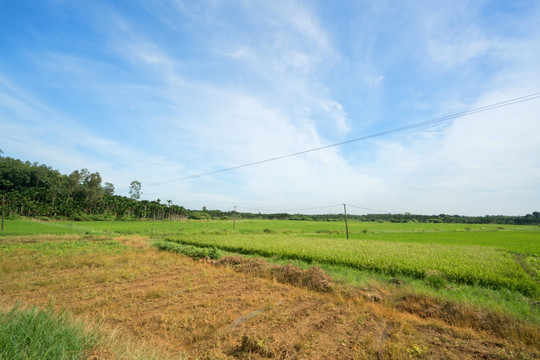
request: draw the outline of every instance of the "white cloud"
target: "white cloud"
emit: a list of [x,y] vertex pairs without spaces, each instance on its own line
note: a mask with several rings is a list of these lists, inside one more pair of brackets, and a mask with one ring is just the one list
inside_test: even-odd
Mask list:
[[[171,180],[307,150],[355,137],[368,121],[363,111],[389,119],[384,128],[372,128],[376,132],[399,126],[394,122],[402,101],[413,117],[434,108],[443,115],[533,92],[540,77],[538,30],[520,41],[497,37],[475,21],[479,13],[475,4],[460,2],[447,13],[445,8],[419,10],[413,5],[397,9],[377,4],[378,10],[368,9],[356,18],[362,24],[342,36],[352,48],[352,55],[342,51],[332,33],[322,25],[334,21],[308,3],[218,2],[176,2],[175,9],[156,3],[145,5],[158,21],[157,28],[145,28],[135,20],[104,6],[104,17],[89,20],[100,41],[97,52],[70,53],[57,48],[31,52],[37,76],[36,89],[29,86],[14,87],[17,77],[0,79],[0,111],[7,119],[1,125],[11,135],[2,142],[2,150],[70,171],[83,167],[102,172],[103,179],[125,189],[133,178],[143,182],[143,193],[150,198],[171,199],[191,208],[205,206],[225,208],[245,204],[263,208],[304,208],[344,202],[389,211],[430,213],[449,212],[476,214],[503,212],[521,214],[539,202],[539,178],[538,105],[532,102],[464,118],[432,128],[314,152],[192,180],[162,183]],[[494,54],[500,57],[492,68],[482,74],[485,83],[468,87],[446,77],[441,85],[433,84],[446,74],[471,73],[482,70],[473,63],[492,60]],[[425,82],[397,83],[412,79],[425,70]],[[438,90],[452,96],[431,97]],[[166,34],[158,32],[160,23],[167,29]],[[408,24],[403,34],[393,31]],[[366,18],[378,13],[377,22]],[[76,111],[65,104],[84,107]],[[30,133],[25,122],[35,125]],[[52,91],[52,95],[40,93],[44,89]]]
[[483,55],[492,48],[492,43],[476,20],[483,5],[479,3],[473,3],[465,1],[456,1],[451,4],[437,5],[426,7],[418,7],[417,10],[421,15],[419,18],[424,26],[424,34],[427,53],[436,64],[448,68],[461,65],[470,60]]
[[[529,102],[461,118],[442,128],[401,135],[402,139],[393,141],[381,139],[377,141],[378,155],[377,165],[371,167],[368,173],[382,180],[393,201],[382,200],[388,204],[381,205],[401,211],[462,213],[465,207],[470,215],[502,213],[521,214],[525,211],[533,211],[540,200],[540,159],[534,155],[540,151],[538,136],[540,132],[539,100]],[[487,94],[480,100],[469,107],[474,108],[501,100],[515,97],[515,93],[501,92],[497,94]]]

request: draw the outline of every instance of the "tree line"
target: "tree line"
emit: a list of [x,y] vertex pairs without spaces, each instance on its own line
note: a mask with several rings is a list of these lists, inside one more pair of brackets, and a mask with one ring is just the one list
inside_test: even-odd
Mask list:
[[76,170],[68,175],[62,174],[57,170],[43,164],[24,162],[20,160],[0,155],[0,193],[4,199],[4,210],[7,216],[17,216],[55,218],[65,218],[75,220],[151,219],[161,220],[166,219],[182,219],[188,217],[189,211],[182,207],[174,204],[170,200],[162,204],[160,199],[153,201],[139,200],[141,192],[141,184],[137,181],[132,182],[130,188],[130,197],[115,195],[114,184],[107,182],[103,183],[101,175],[97,172],[92,173],[86,169]]
[[[478,216],[449,215],[445,214],[433,215],[423,215],[404,213],[406,214],[394,214],[390,213],[384,214],[368,214],[362,215],[346,214],[349,221],[372,222],[411,223],[451,223],[474,224],[505,224],[528,225],[540,225],[540,212],[536,211],[531,214],[523,216],[492,215]],[[344,214],[322,214],[318,215],[290,214],[283,213],[273,214],[256,214],[242,213],[240,217],[247,218],[259,218],[276,219],[299,220],[328,221],[343,221]]]
[[[202,220],[219,219],[265,219],[331,221],[342,221],[344,214],[323,214],[313,215],[278,213],[271,214],[210,210],[205,207],[200,210],[190,210],[175,204],[170,199],[163,203],[158,199],[153,201],[141,200],[142,186],[140,182],[135,180],[130,183],[129,197],[116,195],[114,184],[103,181],[98,171],[93,173],[85,169],[76,170],[67,175],[45,165],[3,156],[0,149],[0,194],[4,200],[4,211],[7,217],[20,216],[38,218],[83,220],[136,220],[140,219],[159,220],[171,220],[194,219]],[[397,222],[491,224],[540,224],[540,212],[536,211],[523,216],[488,215],[484,216],[438,215],[392,214],[371,214],[361,215],[347,214],[350,221],[374,221]]]

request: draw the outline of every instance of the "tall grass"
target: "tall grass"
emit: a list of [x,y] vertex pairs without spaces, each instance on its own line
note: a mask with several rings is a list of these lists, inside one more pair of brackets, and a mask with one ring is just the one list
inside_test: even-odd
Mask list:
[[0,359],[12,360],[25,359],[48,360],[81,359],[85,357],[91,349],[97,346],[99,339],[96,332],[86,331],[81,324],[74,324],[68,312],[55,313],[50,305],[43,309],[34,308],[26,310],[16,306],[7,312],[0,312]]

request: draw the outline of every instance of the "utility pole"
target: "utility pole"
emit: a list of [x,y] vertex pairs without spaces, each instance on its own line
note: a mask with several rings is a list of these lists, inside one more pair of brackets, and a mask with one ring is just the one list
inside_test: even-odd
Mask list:
[[347,219],[346,204],[343,204],[344,208],[345,221],[346,229],[346,235],[347,239],[349,239],[349,235]]
[[4,231],[4,217],[5,199],[5,195],[2,195],[2,203],[1,220],[1,230]]
[[236,215],[236,210],[237,206],[234,206],[234,210],[233,221],[233,231],[235,231]]

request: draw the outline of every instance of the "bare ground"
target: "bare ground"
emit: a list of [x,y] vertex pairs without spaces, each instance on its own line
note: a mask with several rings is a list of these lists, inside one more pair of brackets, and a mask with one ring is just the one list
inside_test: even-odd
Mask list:
[[0,304],[5,308],[16,303],[46,305],[52,298],[56,308],[67,308],[79,318],[100,322],[103,331],[114,334],[118,341],[133,344],[121,351],[112,343],[94,351],[88,358],[97,359],[129,358],[141,349],[154,349],[158,358],[247,359],[391,359],[423,358],[430,359],[540,359],[539,329],[510,323],[502,327],[519,329],[506,333],[481,323],[487,315],[455,309],[427,298],[405,296],[392,306],[381,300],[388,295],[383,291],[368,294],[352,289],[337,287],[316,291],[307,287],[280,283],[279,276],[268,276],[266,269],[261,277],[249,266],[243,271],[233,264],[217,264],[159,251],[148,247],[142,238],[128,237],[120,240],[138,250],[119,254],[101,255],[97,258],[90,253],[44,261],[23,253],[17,255],[18,266],[6,264],[0,274]]

